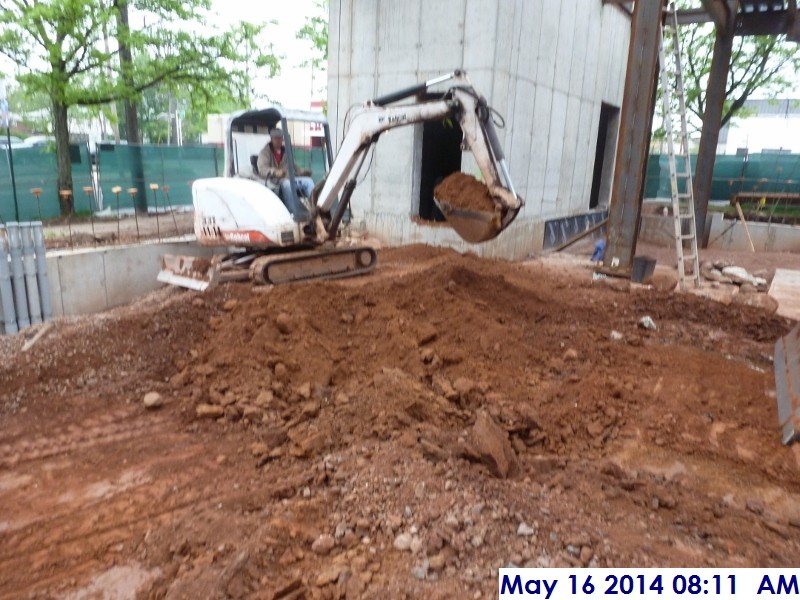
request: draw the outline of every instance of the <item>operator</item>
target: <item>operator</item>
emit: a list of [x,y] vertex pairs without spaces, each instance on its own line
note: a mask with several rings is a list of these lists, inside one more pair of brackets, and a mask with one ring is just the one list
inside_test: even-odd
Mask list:
[[[307,214],[307,210],[298,199],[294,199],[291,190],[291,183],[288,177],[288,171],[284,159],[286,155],[283,131],[277,127],[270,129],[270,141],[263,147],[258,156],[257,163],[258,173],[265,178],[267,187],[279,196],[294,217],[301,221]],[[299,169],[295,163],[296,182],[299,194],[310,200],[314,184],[310,169]]]

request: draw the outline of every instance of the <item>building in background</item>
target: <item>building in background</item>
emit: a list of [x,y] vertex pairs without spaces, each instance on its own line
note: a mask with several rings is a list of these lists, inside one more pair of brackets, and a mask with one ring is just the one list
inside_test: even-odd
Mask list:
[[597,0],[381,0],[343,0],[330,3],[328,114],[336,148],[341,142],[345,116],[350,105],[459,69],[465,70],[476,88],[505,117],[506,126],[500,133],[515,186],[527,203],[514,224],[501,237],[480,246],[467,246],[449,228],[436,226],[432,192],[434,183],[457,167],[472,173],[471,159],[461,156],[459,134],[441,123],[426,123],[384,133],[375,150],[370,172],[352,197],[353,220],[364,223],[370,232],[391,244],[422,242],[479,252],[485,255],[521,258],[542,247],[547,226],[556,221],[602,211],[609,200],[630,33],[630,20],[620,9]]
[[744,110],[747,116],[734,118],[721,132],[718,152],[726,154],[767,152],[800,153],[800,99],[762,99],[745,101]]

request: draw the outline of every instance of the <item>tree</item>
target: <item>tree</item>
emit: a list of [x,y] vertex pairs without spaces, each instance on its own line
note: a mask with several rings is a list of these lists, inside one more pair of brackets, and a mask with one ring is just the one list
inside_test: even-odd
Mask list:
[[[797,44],[787,41],[784,36],[741,36],[734,39],[732,62],[728,80],[722,122],[723,127],[735,116],[745,116],[745,103],[755,92],[775,98],[796,83],[796,74],[800,69],[800,55],[797,51]],[[715,38],[713,24],[683,25],[681,32],[682,58],[687,109],[691,114],[690,124],[697,130],[701,128],[705,105],[705,91],[712,58]],[[678,8],[696,8],[696,1],[681,0]]]
[[309,17],[306,17],[306,23],[296,34],[297,39],[304,39],[310,42],[312,47],[312,57],[308,60],[303,62],[303,66],[311,66],[316,69],[321,69],[327,67],[328,51],[328,0],[316,0],[315,5],[320,14]]
[[[135,103],[144,90],[160,85],[186,87],[200,102],[209,101],[220,87],[244,99],[249,88],[249,80],[244,65],[249,61],[257,67],[266,67],[272,75],[278,70],[277,58],[262,51],[258,39],[262,26],[244,23],[223,32],[209,26],[210,0],[0,0],[0,52],[16,63],[19,81],[28,93],[43,92],[49,97],[56,146],[58,170],[58,190],[73,190],[69,148],[68,109],[75,106],[100,106],[119,101]],[[129,8],[139,27],[128,27],[125,16]],[[62,214],[72,212],[72,200],[61,202]]]
[[304,25],[296,34],[297,39],[302,39],[310,42],[312,51],[310,58],[302,62],[301,66],[311,67],[312,71],[312,94],[318,90],[314,89],[314,71],[326,71],[328,59],[328,0],[316,0],[315,5],[319,14],[307,17]]
[[169,117],[178,109],[185,113],[182,123],[183,137],[184,142],[199,142],[201,134],[206,131],[208,113],[228,113],[243,107],[241,102],[226,90],[221,88],[211,95],[209,100],[195,96],[190,88],[179,86],[175,87],[159,86],[148,89],[143,93],[139,103],[140,124],[143,140],[148,143],[175,143],[174,120]]

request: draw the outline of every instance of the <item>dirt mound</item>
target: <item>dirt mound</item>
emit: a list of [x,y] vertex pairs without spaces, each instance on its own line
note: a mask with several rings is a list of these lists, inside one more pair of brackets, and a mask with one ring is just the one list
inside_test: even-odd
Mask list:
[[460,172],[455,172],[444,179],[434,188],[434,197],[441,201],[449,202],[454,208],[491,212],[495,210],[495,204],[486,185],[470,175]]
[[[791,565],[800,548],[795,528],[800,524],[800,489],[796,454],[780,446],[772,398],[771,344],[789,325],[749,307],[726,307],[692,297],[647,291],[623,293],[591,286],[588,273],[558,274],[540,266],[510,264],[417,247],[380,252],[381,266],[373,277],[253,290],[249,285],[226,285],[203,295],[181,294],[143,314],[130,311],[43,339],[32,356],[13,355],[0,369],[2,434],[0,445],[0,494],[7,510],[0,525],[0,588],[49,597],[77,587],[95,592],[123,568],[139,577],[141,597],[466,597],[496,593],[496,568],[508,564],[539,566]],[[145,392],[159,392],[165,405],[152,411],[141,405]],[[647,314],[659,327],[647,332],[636,324]]]

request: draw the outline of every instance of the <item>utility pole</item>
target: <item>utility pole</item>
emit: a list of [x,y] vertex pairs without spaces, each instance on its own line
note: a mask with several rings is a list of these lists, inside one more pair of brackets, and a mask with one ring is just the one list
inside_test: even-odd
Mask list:
[[11,145],[9,105],[7,100],[5,80],[3,78],[0,82],[0,122],[6,129],[7,145],[6,149],[10,173],[15,211],[15,218],[18,223],[20,219],[13,160],[13,153]]

